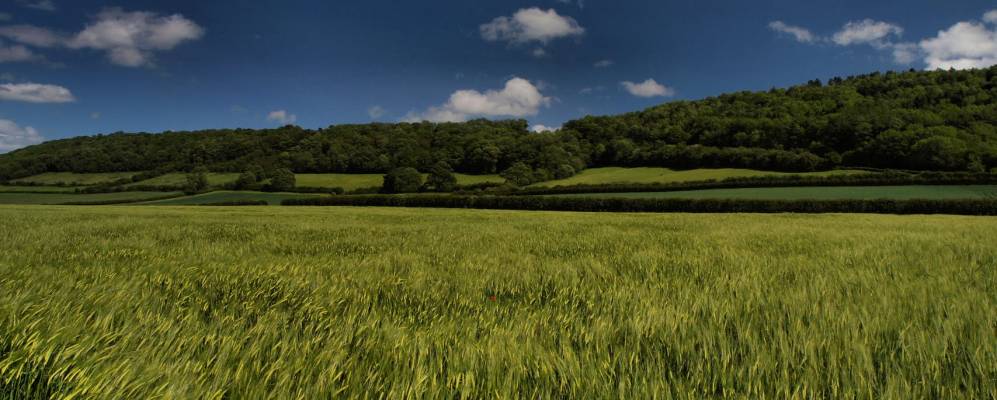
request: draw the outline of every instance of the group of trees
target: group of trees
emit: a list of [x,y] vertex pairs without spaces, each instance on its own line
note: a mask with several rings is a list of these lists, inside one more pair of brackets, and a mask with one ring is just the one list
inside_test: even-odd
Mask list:
[[981,70],[881,73],[845,78],[832,78],[827,85],[816,79],[805,85],[762,92],[740,92],[694,101],[673,102],[638,112],[606,117],[588,117],[567,123],[564,130],[593,145],[592,165],[662,165],[679,167],[728,166],[783,170],[809,170],[845,166],[924,170],[971,171],[989,171],[997,166],[997,72],[996,66]]
[[457,181],[452,169],[445,161],[439,161],[430,168],[424,180],[422,175],[417,169],[410,167],[404,167],[393,169],[384,176],[383,185],[380,192],[387,194],[402,193],[429,192],[453,192],[457,187]]
[[102,135],[58,140],[0,155],[0,181],[46,172],[193,171],[200,166],[216,172],[274,171],[284,169],[300,173],[383,173],[408,167],[428,174],[440,161],[454,171],[470,174],[501,174],[517,184],[563,178],[592,166],[656,166],[680,168],[737,167],[789,171],[806,171],[845,166],[924,170],[989,171],[997,167],[997,66],[981,70],[884,73],[809,82],[804,85],[761,92],[740,92],[694,101],[678,101],[619,116],[587,117],[566,123],[559,132],[532,133],[524,120],[491,121],[475,120],[463,123],[416,123],[340,125],[314,130],[291,126],[261,130],[247,129]]

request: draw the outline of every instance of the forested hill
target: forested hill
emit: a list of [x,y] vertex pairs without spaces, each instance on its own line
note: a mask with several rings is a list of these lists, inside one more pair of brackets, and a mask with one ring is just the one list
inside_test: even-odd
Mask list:
[[310,131],[293,126],[264,130],[228,130],[100,135],[52,141],[0,156],[0,181],[45,172],[184,171],[200,166],[216,171],[240,172],[252,168],[289,168],[296,172],[381,172],[407,165],[423,170],[443,160],[459,172],[476,174],[501,172],[513,166],[531,169],[536,181],[564,177],[591,166],[737,167],[793,171],[827,169],[841,166],[908,169],[989,171],[997,166],[997,66],[982,70],[887,73],[809,82],[805,85],[762,92],[741,92],[695,101],[671,102],[642,111],[617,116],[589,117],[566,123],[561,132],[530,134],[525,120],[446,123],[339,125]]

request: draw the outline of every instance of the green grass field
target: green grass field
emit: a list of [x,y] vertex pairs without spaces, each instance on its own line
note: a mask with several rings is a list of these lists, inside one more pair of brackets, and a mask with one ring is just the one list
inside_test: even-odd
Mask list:
[[[353,190],[362,188],[379,187],[383,184],[383,178],[384,174],[296,174],[296,180],[297,186],[304,187],[340,187],[346,190]],[[477,175],[455,174],[458,184],[463,185],[491,182],[501,183],[506,180],[497,175]]]
[[0,193],[34,192],[36,193],[40,192],[53,193],[72,193],[78,187],[50,186],[16,186],[0,185]]
[[193,205],[223,203],[228,202],[265,200],[272,205],[279,205],[283,200],[290,199],[295,199],[322,196],[321,194],[274,193],[255,192],[245,191],[217,191],[197,195],[140,203],[144,205]]
[[676,170],[664,168],[645,167],[637,168],[606,167],[586,169],[576,175],[566,179],[538,183],[533,185],[539,187],[567,186],[585,184],[636,183],[666,183],[690,181],[717,180],[728,178],[795,175],[810,176],[828,176],[833,175],[869,173],[864,171],[850,170],[840,170],[806,173],[787,173],[742,169],[710,169]]
[[[157,186],[172,186],[181,187],[186,185],[186,180],[187,174],[183,173],[168,173],[160,176],[126,185],[124,186],[136,186],[140,185]],[[235,182],[240,174],[236,173],[205,173],[210,186],[218,186],[229,183]]]
[[60,204],[71,203],[117,201],[126,202],[148,199],[160,198],[173,195],[179,195],[179,192],[129,192],[86,194],[60,193],[20,193],[0,192],[0,204],[43,204]]
[[996,218],[943,216],[603,214],[416,209],[235,207],[231,208],[4,206],[0,216],[0,398],[572,398],[991,398],[997,391],[997,223]]
[[21,182],[48,185],[60,183],[75,185],[93,185],[112,182],[121,179],[129,178],[141,172],[125,172],[103,173],[80,173],[54,172],[52,173],[45,173],[24,178],[13,180],[13,182]]
[[557,196],[585,197],[642,198],[722,199],[726,198],[741,199],[788,200],[813,199],[963,199],[997,198],[997,185],[940,185],[934,186],[926,185],[924,186],[861,186],[839,187],[791,187],[757,188],[717,189],[665,192],[608,193],[588,194],[569,194]]

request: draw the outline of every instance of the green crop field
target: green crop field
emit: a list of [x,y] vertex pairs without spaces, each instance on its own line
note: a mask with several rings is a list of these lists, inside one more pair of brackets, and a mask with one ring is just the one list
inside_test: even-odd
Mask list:
[[0,185],[0,193],[8,193],[15,192],[13,193],[21,192],[19,193],[30,192],[37,193],[41,192],[52,193],[73,193],[77,187],[57,186],[16,186]]
[[179,195],[179,192],[129,192],[86,194],[60,193],[22,193],[0,192],[0,204],[54,204],[77,203],[104,202],[117,201],[126,202],[160,198],[173,195]]
[[227,208],[3,206],[0,217],[0,398],[594,398],[992,398],[997,390],[997,227],[996,218],[942,216],[605,214],[415,209],[248,207]]
[[[302,187],[340,187],[346,190],[353,190],[361,188],[380,187],[383,183],[383,178],[384,174],[296,174],[296,185]],[[506,180],[497,175],[476,175],[454,174],[457,179],[458,184],[463,185],[491,182],[501,183]]]
[[794,200],[799,199],[962,199],[997,198],[997,185],[929,185],[921,186],[857,186],[835,187],[787,187],[716,189],[664,192],[610,193],[586,194],[567,194],[558,196],[585,197],[640,198],[664,198],[709,199],[727,198],[736,199]]
[[141,172],[124,172],[102,173],[80,173],[58,172],[50,172],[14,180],[12,182],[17,182],[32,183],[44,185],[49,185],[62,183],[72,185],[93,185],[112,182],[122,179],[130,178]]
[[[181,187],[186,185],[186,180],[187,174],[183,173],[169,173],[160,176],[126,185],[124,186],[136,186],[140,185],[157,186],[172,186]],[[214,186],[218,186],[229,183],[235,182],[240,174],[236,173],[206,173],[209,185]]]
[[637,183],[666,183],[690,181],[717,180],[728,178],[797,175],[806,176],[825,176],[847,174],[861,174],[869,172],[853,170],[840,170],[806,173],[786,173],[745,169],[709,169],[675,170],[664,168],[645,167],[637,168],[606,167],[586,169],[576,175],[565,179],[539,183],[532,185],[545,187],[579,185],[584,184]]
[[265,200],[272,205],[279,205],[283,200],[290,199],[296,199],[323,196],[319,194],[275,193],[271,193],[244,191],[217,191],[197,195],[181,197],[163,200],[159,200],[141,203],[145,205],[190,205],[211,204],[232,202]]

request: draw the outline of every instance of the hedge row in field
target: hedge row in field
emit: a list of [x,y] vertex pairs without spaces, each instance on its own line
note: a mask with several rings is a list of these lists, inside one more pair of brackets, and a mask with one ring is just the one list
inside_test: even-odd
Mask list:
[[658,192],[711,189],[819,186],[882,186],[905,185],[956,185],[997,184],[997,174],[989,174],[938,172],[926,172],[915,175],[897,172],[888,173],[848,175],[814,176],[789,175],[785,176],[739,177],[715,180],[641,184],[635,183],[584,185],[526,188],[507,193],[514,195],[539,195],[597,193]]
[[465,196],[431,195],[408,196],[372,195],[368,196],[339,196],[308,199],[288,199],[281,203],[286,206],[355,206],[412,207],[564,211],[607,212],[681,212],[704,213],[864,213],[909,214],[997,215],[997,200],[840,200],[761,200],[715,199],[702,200],[690,199],[635,199],[613,198],[499,196]]

